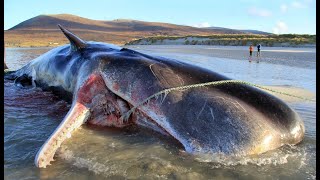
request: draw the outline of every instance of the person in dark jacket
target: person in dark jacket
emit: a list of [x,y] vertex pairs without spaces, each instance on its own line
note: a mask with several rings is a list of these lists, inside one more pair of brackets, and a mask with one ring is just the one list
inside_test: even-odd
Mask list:
[[257,46],[257,58],[259,56],[260,58],[260,53],[261,45],[259,43]]

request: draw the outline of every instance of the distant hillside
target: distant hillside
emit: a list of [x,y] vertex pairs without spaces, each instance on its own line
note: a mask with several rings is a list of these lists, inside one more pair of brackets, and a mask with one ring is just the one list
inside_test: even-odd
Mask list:
[[268,35],[254,34],[213,34],[215,35],[203,36],[193,36],[195,35],[187,36],[160,36],[148,37],[135,40],[126,43],[126,45],[207,45],[230,46],[245,46],[261,44],[264,48],[266,46],[273,47],[315,47],[316,43],[316,35],[311,35],[301,34],[303,35],[295,34],[284,34],[278,35],[272,34]]
[[205,29],[219,30],[223,30],[228,31],[232,30],[235,31],[239,31],[243,33],[249,34],[253,34],[266,35],[270,35],[273,33],[263,32],[265,31],[251,30],[240,30],[227,28],[219,27],[208,27]]
[[240,31],[251,34],[255,34],[266,35],[272,35],[272,33],[264,32],[265,31],[251,30],[238,30]]
[[156,33],[172,35],[187,34],[225,34],[229,34],[240,33],[236,30],[227,30],[229,31],[221,30],[214,30],[197,28],[189,26],[178,25],[166,23],[154,22],[147,22],[135,20],[122,19],[118,19],[111,21],[107,21],[93,20],[73,15],[65,14],[60,14],[56,15],[42,15],[32,18],[21,23],[8,30],[53,30],[57,29],[57,24],[63,24],[63,25],[73,29],[112,32],[131,32],[150,33],[154,34]]
[[56,15],[40,15],[25,21],[5,31],[4,35],[5,45],[8,46],[55,46],[67,43],[67,40],[60,31],[56,24],[60,24],[74,32],[85,40],[106,42],[116,44],[124,44],[127,42],[137,39],[154,36],[176,36],[199,35],[226,34],[246,34],[246,32],[226,28],[216,29],[197,28],[189,26],[171,24],[167,23],[138,21],[136,20],[120,19],[109,21],[93,20],[73,15],[65,14],[60,14]]

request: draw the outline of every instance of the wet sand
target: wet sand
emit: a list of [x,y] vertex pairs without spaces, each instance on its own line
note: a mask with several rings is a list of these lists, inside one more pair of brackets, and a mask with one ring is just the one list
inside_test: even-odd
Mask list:
[[[153,53],[169,53],[190,54],[205,55],[203,56],[213,57],[233,59],[242,60],[248,60],[249,56],[249,47],[245,46],[217,46],[195,45],[146,45],[134,45],[130,46],[126,46],[126,47]],[[289,66],[316,69],[316,48],[300,48],[278,47],[261,47],[261,56],[260,60],[263,62],[273,64],[279,64]],[[253,58],[256,59],[256,49],[254,47]],[[303,63],[300,62],[303,61]]]
[[[316,94],[308,90],[301,88],[294,87],[288,86],[263,86],[266,88],[280,92],[290,94],[301,97],[301,98],[294,97],[279,93],[273,92],[271,92],[267,90],[263,90],[281,99],[286,102],[292,103],[303,102],[307,100],[305,99],[308,99],[307,101],[316,101]],[[302,99],[303,97],[304,99]]]

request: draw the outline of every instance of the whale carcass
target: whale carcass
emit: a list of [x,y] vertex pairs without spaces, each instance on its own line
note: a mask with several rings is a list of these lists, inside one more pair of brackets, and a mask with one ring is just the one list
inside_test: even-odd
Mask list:
[[175,139],[180,143],[187,152],[192,154],[203,153],[217,153],[229,155],[244,155],[259,154],[279,147],[285,144],[298,144],[303,138],[305,129],[303,122],[295,111],[290,108],[286,103],[276,97],[249,85],[232,83],[224,84],[217,86],[209,86],[173,91],[151,99],[146,103],[138,107],[128,117],[122,118],[131,108],[136,106],[150,96],[164,89],[175,87],[215,81],[229,80],[229,78],[207,69],[169,58],[151,56],[132,50],[109,44],[82,40],[71,32],[59,25],[60,29],[71,43],[55,48],[31,61],[20,69],[6,76],[10,79],[14,79],[16,84],[24,86],[38,86],[46,90],[50,90],[71,102],[71,108],[61,123],[42,146],[35,157],[35,163],[37,167],[46,167],[52,161],[56,151],[67,137],[84,123],[122,128],[134,124],[148,128]]

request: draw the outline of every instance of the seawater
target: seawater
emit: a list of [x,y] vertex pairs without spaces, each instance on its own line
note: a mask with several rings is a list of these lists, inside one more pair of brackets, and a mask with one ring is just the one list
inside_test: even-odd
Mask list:
[[[33,163],[37,151],[59,124],[71,106],[49,92],[45,92],[38,88],[27,89],[15,86],[12,81],[4,81],[4,179],[11,179],[116,179],[316,179],[316,102],[301,101],[287,102],[291,107],[297,111],[304,121],[306,129],[305,139],[301,143],[295,146],[285,146],[279,149],[255,156],[242,158],[236,158],[204,156],[193,156],[180,149],[164,137],[155,133],[138,129],[124,129],[102,128],[85,125],[75,132],[72,137],[66,140],[58,151],[54,162],[45,169],[37,169]],[[246,56],[247,50],[243,47],[176,46],[130,46],[128,47],[145,53],[177,59],[213,70],[234,79],[239,79],[262,85],[301,88],[316,93],[315,49],[309,48],[265,48],[265,52],[261,52],[262,57],[260,63],[253,62],[249,63]],[[17,69],[51,48],[6,48],[6,57],[7,65],[12,69]]]

